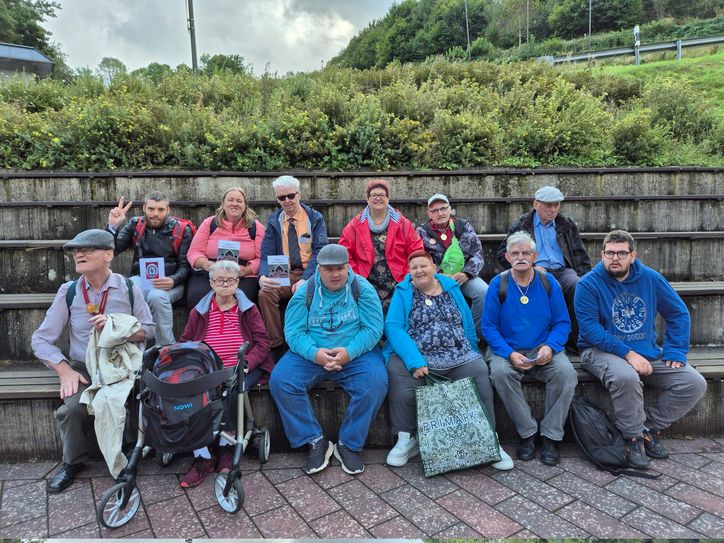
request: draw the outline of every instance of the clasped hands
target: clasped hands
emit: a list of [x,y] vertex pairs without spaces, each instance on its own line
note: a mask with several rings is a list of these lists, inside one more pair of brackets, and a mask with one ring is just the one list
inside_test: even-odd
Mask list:
[[346,348],[342,347],[332,348],[333,349],[321,348],[318,349],[315,356],[315,363],[324,367],[325,371],[340,371],[344,365],[348,363],[350,360],[349,354]]

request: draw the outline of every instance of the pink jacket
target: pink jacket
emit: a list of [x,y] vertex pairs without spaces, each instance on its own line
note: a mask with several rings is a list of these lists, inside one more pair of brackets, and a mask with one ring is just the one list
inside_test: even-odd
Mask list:
[[195,267],[195,262],[201,257],[206,257],[212,260],[216,260],[219,240],[240,241],[239,261],[248,261],[252,268],[252,276],[257,275],[260,263],[261,245],[265,232],[265,227],[256,219],[256,233],[254,241],[250,238],[248,229],[238,226],[234,228],[231,222],[222,219],[215,231],[211,234],[210,225],[215,216],[210,216],[202,222],[193,238],[187,254],[187,258],[190,264]]

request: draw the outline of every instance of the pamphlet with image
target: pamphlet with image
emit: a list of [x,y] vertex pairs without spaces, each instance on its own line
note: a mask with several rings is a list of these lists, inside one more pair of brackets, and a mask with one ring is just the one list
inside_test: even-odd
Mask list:
[[238,260],[240,249],[240,241],[222,240],[218,241],[217,254],[216,261],[223,260],[228,260],[238,262]]
[[153,287],[153,280],[165,277],[165,263],[163,258],[155,257],[157,258],[139,258],[139,269],[141,284],[141,288],[144,293],[149,292]]
[[271,255],[267,257],[267,260],[269,272],[267,276],[272,279],[278,282],[280,286],[290,286],[289,259],[288,255]]

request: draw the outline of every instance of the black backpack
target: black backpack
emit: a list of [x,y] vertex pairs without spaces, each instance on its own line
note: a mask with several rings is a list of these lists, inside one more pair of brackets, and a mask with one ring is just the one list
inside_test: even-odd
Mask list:
[[620,432],[602,409],[588,399],[581,397],[574,397],[569,408],[568,420],[575,440],[586,455],[599,469],[615,475],[627,475],[653,479],[661,475],[630,469],[626,458],[627,452],[624,439]]

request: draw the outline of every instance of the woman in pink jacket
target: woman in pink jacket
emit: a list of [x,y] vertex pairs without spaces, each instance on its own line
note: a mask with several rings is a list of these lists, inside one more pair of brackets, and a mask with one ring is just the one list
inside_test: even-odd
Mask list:
[[232,260],[240,265],[239,287],[253,303],[257,302],[259,287],[257,277],[260,261],[261,244],[266,228],[255,218],[255,214],[248,206],[244,190],[238,186],[228,189],[223,195],[221,203],[214,216],[209,217],[202,222],[193,239],[186,257],[194,270],[187,286],[187,305],[190,311],[210,290],[208,271],[213,263],[218,260]]
[[375,288],[381,301],[385,315],[396,284],[403,280],[408,271],[407,258],[411,253],[423,249],[423,241],[416,231],[415,226],[396,209],[389,205],[390,188],[385,180],[378,179],[368,182],[366,190],[368,206],[347,224],[343,230],[339,243],[348,249],[350,266],[354,272],[367,279]]

